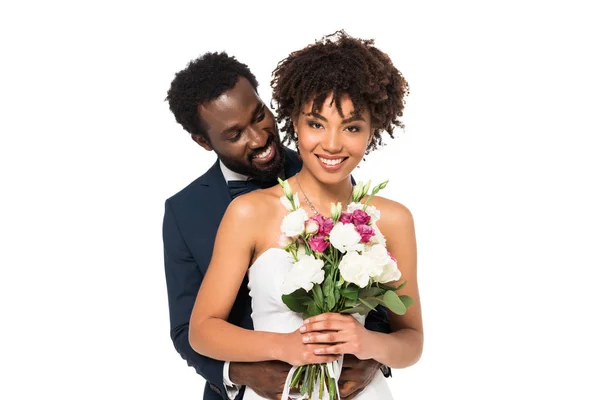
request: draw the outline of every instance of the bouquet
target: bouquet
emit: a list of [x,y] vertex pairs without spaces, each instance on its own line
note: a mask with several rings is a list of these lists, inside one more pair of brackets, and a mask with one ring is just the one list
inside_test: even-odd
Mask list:
[[[386,249],[386,241],[376,224],[380,217],[380,211],[369,204],[375,194],[387,186],[388,180],[374,187],[368,198],[362,203],[370,188],[371,180],[366,184],[359,182],[353,189],[351,202],[343,210],[341,203],[331,204],[331,218],[317,214],[311,217],[300,206],[298,194],[293,193],[288,182],[280,180],[284,193],[280,200],[289,212],[282,221],[279,245],[293,258],[293,263],[284,280],[282,300],[290,310],[300,313],[305,318],[329,312],[365,315],[379,305],[383,305],[396,314],[403,315],[413,300],[407,295],[399,295],[395,292],[404,286],[406,281],[394,288],[386,283],[399,281],[401,275],[395,259]],[[299,389],[302,396],[322,398],[326,386],[330,399],[338,398],[336,373],[339,369],[337,362],[299,366],[293,373],[289,387]]]

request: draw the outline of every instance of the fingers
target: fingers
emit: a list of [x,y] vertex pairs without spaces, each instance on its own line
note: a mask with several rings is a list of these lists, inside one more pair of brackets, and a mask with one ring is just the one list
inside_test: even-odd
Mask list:
[[317,332],[302,334],[302,341],[305,343],[324,343],[322,344],[345,342],[351,341],[354,337],[354,335],[347,331],[343,330],[341,331]]
[[350,319],[354,319],[352,316],[346,315],[339,313],[325,313],[313,317],[307,318],[304,322],[305,325],[311,323],[315,322],[328,321],[347,321]]
[[325,363],[334,361],[338,359],[340,355],[333,353],[325,352],[321,353],[317,353],[317,350],[325,348],[323,346],[308,345],[307,349],[302,355],[300,365]]
[[347,319],[338,320],[330,319],[332,320],[314,321],[306,323],[299,328],[300,332],[303,333],[318,331],[328,331],[333,330],[337,331],[345,329],[350,329],[354,324],[353,322]]
[[348,353],[352,353],[351,348],[348,344],[344,343],[340,343],[342,344],[337,344],[332,346],[322,347],[314,349],[314,354],[323,356],[330,355],[340,355]]

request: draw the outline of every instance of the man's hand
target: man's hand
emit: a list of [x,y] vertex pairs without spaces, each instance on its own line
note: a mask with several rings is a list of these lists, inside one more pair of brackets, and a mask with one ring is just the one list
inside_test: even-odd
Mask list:
[[266,362],[240,363],[230,362],[229,377],[232,382],[239,385],[248,386],[260,396],[273,400],[279,400],[281,397],[286,378],[291,368],[289,364],[277,361],[270,361]]
[[345,354],[342,371],[339,382],[340,394],[341,398],[345,400],[349,400],[355,397],[371,382],[375,375],[379,370],[381,366],[379,362],[372,360],[360,360],[350,354]]

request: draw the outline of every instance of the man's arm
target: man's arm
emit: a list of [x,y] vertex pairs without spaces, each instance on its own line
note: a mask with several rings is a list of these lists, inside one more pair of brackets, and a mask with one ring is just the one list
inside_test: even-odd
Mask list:
[[182,237],[168,200],[165,204],[165,213],[163,223],[163,236],[165,271],[169,304],[171,338],[175,348],[183,359],[211,384],[211,388],[220,395],[223,399],[227,399],[223,381],[223,362],[208,358],[197,353],[190,346],[188,337],[190,317],[203,276],[200,270]]

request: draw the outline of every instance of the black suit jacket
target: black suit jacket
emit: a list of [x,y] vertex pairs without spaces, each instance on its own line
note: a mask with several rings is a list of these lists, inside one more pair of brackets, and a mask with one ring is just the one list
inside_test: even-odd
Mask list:
[[[164,259],[169,305],[171,338],[177,351],[207,382],[204,393],[204,399],[228,399],[223,383],[223,362],[211,359],[196,353],[190,346],[188,336],[190,317],[198,291],[211,259],[215,238],[219,225],[227,207],[232,200],[218,160],[206,173],[166,201],[163,226]],[[229,317],[229,322],[247,329],[253,329],[250,303],[246,278],[240,289]],[[285,176],[288,178],[298,173],[302,165],[295,152],[285,148]],[[367,328],[381,331],[388,331],[387,316],[383,310],[378,315],[374,313],[367,318]],[[238,398],[243,394],[242,390]]]

